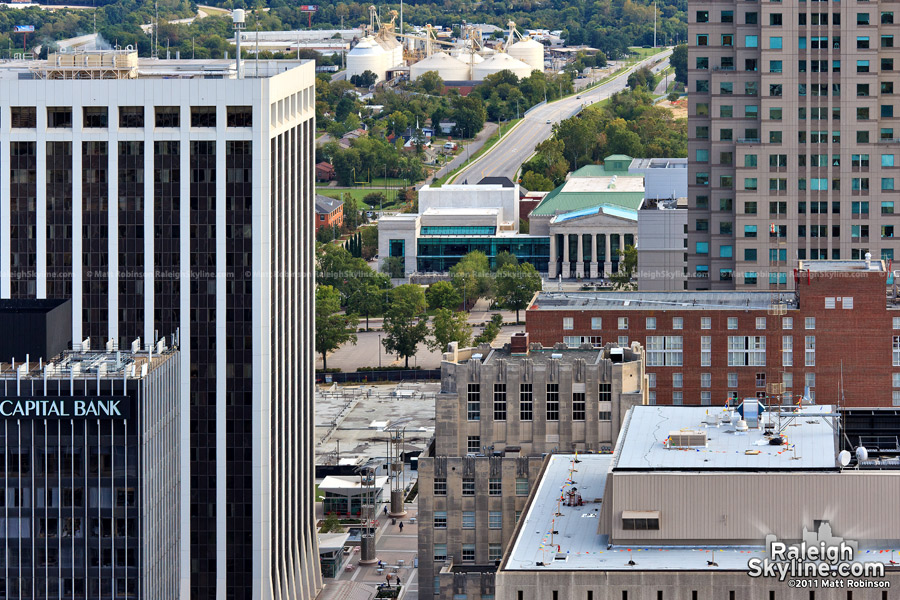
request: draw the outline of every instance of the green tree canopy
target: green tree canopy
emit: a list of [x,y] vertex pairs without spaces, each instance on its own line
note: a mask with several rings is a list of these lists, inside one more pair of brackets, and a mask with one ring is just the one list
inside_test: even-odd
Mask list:
[[460,307],[461,301],[461,296],[453,284],[447,281],[439,281],[430,285],[426,292],[427,305],[429,309],[445,309],[454,310]]
[[635,246],[627,245],[624,249],[619,251],[621,257],[619,262],[618,271],[610,276],[610,280],[613,282],[615,289],[633,289],[632,277],[637,268],[637,261],[638,255]]
[[353,292],[347,299],[347,310],[355,314],[366,317],[366,329],[369,330],[369,316],[380,315],[383,311],[387,290],[378,287],[371,283],[364,283]]
[[489,260],[485,254],[479,251],[472,251],[465,255],[457,264],[450,268],[449,272],[454,286],[468,303],[480,297],[488,297],[491,290],[491,273]]
[[327,371],[327,353],[332,351],[349,341],[356,345],[357,337],[354,333],[358,322],[355,317],[340,314],[340,293],[330,286],[319,286],[316,291],[315,324],[316,339],[315,337],[316,351],[322,355],[323,366]]
[[460,347],[466,347],[470,344],[472,337],[472,329],[467,320],[467,312],[454,312],[450,309],[440,308],[434,316],[432,326],[432,333],[433,339],[427,344],[432,350],[444,352],[450,342],[457,341]]
[[506,264],[498,270],[496,282],[497,298],[505,307],[516,311],[516,322],[519,323],[519,311],[526,308],[536,292],[542,290],[542,280],[540,275],[531,263],[523,263],[516,265]]
[[384,325],[385,336],[382,343],[387,352],[396,354],[405,360],[405,367],[409,368],[409,357],[416,354],[418,346],[426,340],[429,330],[427,321],[424,317],[425,299],[421,286],[409,284],[399,286],[392,291],[390,304],[385,314]]

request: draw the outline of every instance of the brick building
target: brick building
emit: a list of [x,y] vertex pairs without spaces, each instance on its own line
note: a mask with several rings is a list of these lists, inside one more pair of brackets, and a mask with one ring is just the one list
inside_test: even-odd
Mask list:
[[340,200],[317,194],[315,204],[316,216],[315,223],[316,231],[324,227],[340,229],[343,224],[343,202]]
[[564,342],[568,345],[639,342],[645,346],[650,404],[723,404],[727,398],[739,398],[783,393],[797,399],[808,386],[811,400],[848,406],[900,406],[900,304],[886,285],[888,274],[883,261],[802,261],[794,275],[795,292],[724,291],[720,292],[682,292],[540,293],[526,313],[526,328],[532,341],[547,345]]

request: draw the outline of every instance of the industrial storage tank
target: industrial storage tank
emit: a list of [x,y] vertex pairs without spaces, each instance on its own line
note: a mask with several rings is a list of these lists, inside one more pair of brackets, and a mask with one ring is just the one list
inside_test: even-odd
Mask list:
[[508,52],[510,56],[523,62],[531,66],[533,70],[544,71],[544,45],[531,38],[525,38],[511,46]]
[[411,80],[416,80],[425,73],[431,71],[436,71],[443,81],[468,81],[472,79],[471,76],[469,66],[443,52],[438,52],[427,58],[414,64],[410,68],[410,76]]
[[385,36],[380,36],[376,39],[379,43],[388,53],[388,59],[389,63],[386,67],[391,68],[403,65],[403,51],[402,46],[393,35],[389,35]]
[[509,70],[521,79],[529,76],[533,70],[531,66],[523,62],[512,57],[506,53],[498,53],[479,64],[473,67],[473,80],[478,81],[482,81],[485,77],[505,70]]
[[386,79],[386,71],[391,65],[387,64],[391,61],[391,53],[385,50],[373,37],[369,36],[362,39],[347,55],[347,80],[356,75],[360,75],[367,70],[371,71],[376,74],[378,82]]
[[450,54],[453,57],[467,65],[473,65],[478,64],[484,61],[484,58],[474,50],[469,48],[454,49]]

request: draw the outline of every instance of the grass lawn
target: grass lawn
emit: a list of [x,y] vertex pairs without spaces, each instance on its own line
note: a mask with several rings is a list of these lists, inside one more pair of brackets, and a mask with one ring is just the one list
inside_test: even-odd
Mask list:
[[315,501],[317,502],[321,502],[324,498],[324,493],[320,492],[318,484],[316,484],[315,487]]
[[399,205],[395,200],[398,191],[397,189],[389,190],[382,188],[353,188],[347,189],[321,188],[317,188],[316,193],[333,198],[340,199],[343,193],[345,199],[351,197],[358,201],[361,209],[367,210],[372,209],[382,210],[382,206],[370,206],[363,202],[364,197],[371,193],[386,193],[388,201],[383,204],[384,210],[389,210],[395,208]]

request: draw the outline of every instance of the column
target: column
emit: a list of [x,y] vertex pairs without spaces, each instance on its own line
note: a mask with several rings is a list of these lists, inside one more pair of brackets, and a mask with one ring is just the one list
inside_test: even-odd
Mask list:
[[577,236],[577,254],[576,273],[576,277],[580,278],[584,278],[584,255],[583,234],[579,233]]
[[551,232],[550,235],[549,255],[548,276],[550,279],[557,277],[558,273],[557,257],[556,238],[555,233]]
[[608,278],[611,274],[612,270],[611,257],[611,233],[607,232],[605,235],[605,245],[604,268],[604,276]]
[[564,243],[563,246],[562,269],[562,276],[565,278],[569,278],[571,275],[569,258],[570,256],[569,241],[569,237],[568,233],[563,233],[563,239]]
[[597,246],[597,238],[598,234],[594,233],[590,235],[591,245],[590,279],[597,279],[599,276]]

